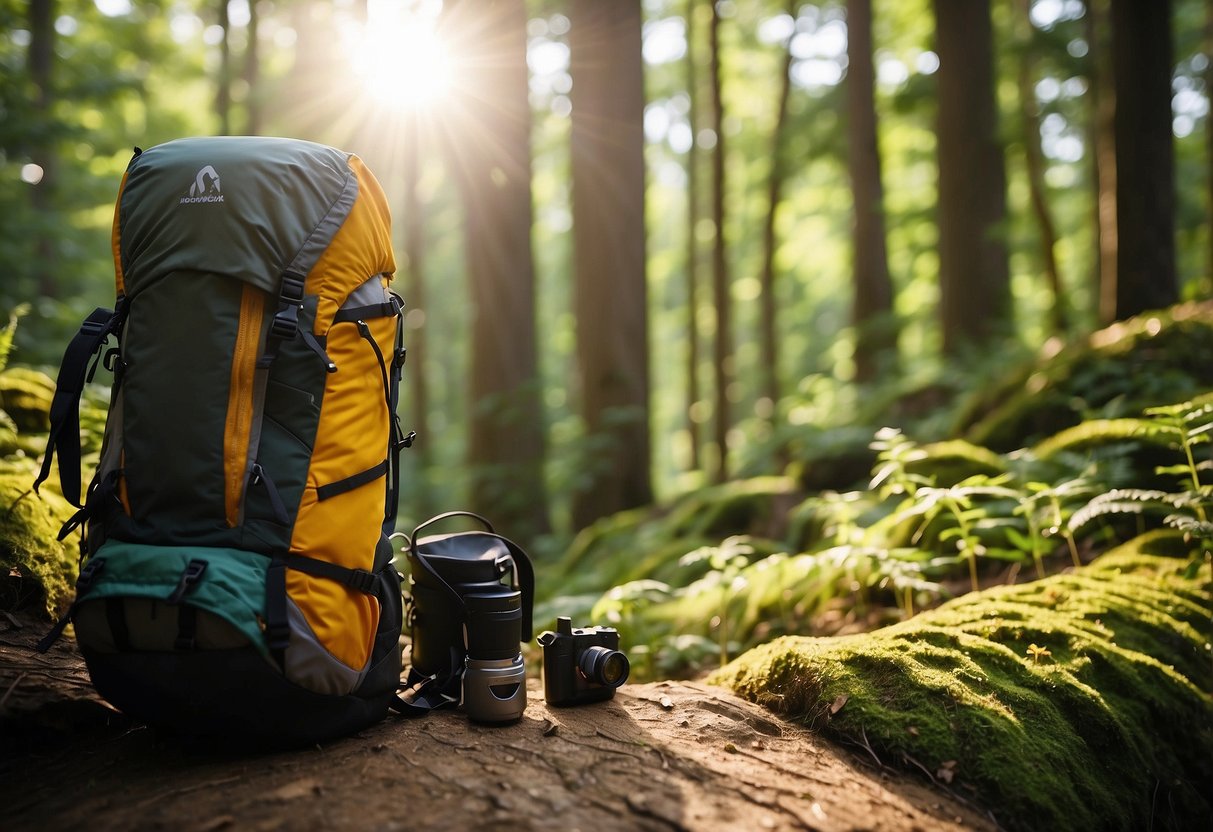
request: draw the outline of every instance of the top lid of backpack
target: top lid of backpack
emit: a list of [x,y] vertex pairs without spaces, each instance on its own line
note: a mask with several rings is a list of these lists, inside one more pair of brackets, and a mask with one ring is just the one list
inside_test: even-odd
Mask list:
[[360,277],[391,270],[388,208],[379,185],[354,156],[327,146],[299,140],[262,137],[201,137],[171,141],[136,155],[128,168],[115,218],[114,245],[119,294],[135,295],[145,286],[173,272],[188,270],[223,274],[276,294],[283,272],[307,276],[351,214],[362,190],[370,190],[369,231],[376,245],[359,246],[368,256]]

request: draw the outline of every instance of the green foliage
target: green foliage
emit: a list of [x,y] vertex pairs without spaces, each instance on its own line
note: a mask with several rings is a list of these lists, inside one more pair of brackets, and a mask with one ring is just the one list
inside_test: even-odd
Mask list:
[[[1077,343],[1053,345],[1047,354],[974,393],[961,410],[953,429],[956,435],[998,451],[1006,451],[1055,434],[1088,419],[1117,419],[1136,416],[1149,407],[1166,405],[1205,393],[1213,384],[1213,366],[1204,357],[1213,351],[1213,303],[1188,303],[1164,312],[1145,315],[1108,327]],[[1108,429],[1120,429],[1118,423],[1112,421]],[[1076,441],[1078,437],[1067,437],[1066,442]]]
[[[810,494],[793,507],[788,483],[762,479],[695,491],[660,512],[637,511],[609,518],[582,536],[566,562],[566,575],[556,579],[566,597],[554,598],[554,608],[577,601],[577,609],[619,627],[628,643],[644,647],[637,677],[679,666],[687,672],[783,633],[848,631],[905,619],[956,594],[1013,580],[1027,567],[1039,578],[1066,567],[1077,567],[1103,548],[1152,528],[1170,527],[1184,532],[1191,570],[1209,561],[1213,528],[1207,513],[1212,488],[1201,484],[1213,422],[1213,404],[1204,396],[1189,403],[1153,408],[1136,419],[1084,424],[1030,448],[1002,455],[961,440],[920,444],[893,427],[879,430],[870,445],[876,458],[867,490]],[[1139,458],[1127,453],[1149,447],[1149,466],[1143,473]],[[1170,490],[1133,487],[1144,475]],[[594,584],[614,586],[591,602]],[[789,506],[782,518],[771,514],[779,503]]]
[[1213,813],[1205,785],[1213,778],[1213,698],[1213,671],[1208,652],[1213,604],[1208,563],[1193,577],[1185,576],[1183,560],[1145,553],[1179,554],[1185,549],[1177,534],[1164,532],[1139,538],[1080,570],[1020,586],[1004,586],[963,597],[904,623],[868,634],[830,638],[787,637],[747,653],[710,678],[760,703],[804,721],[889,763],[919,770],[941,784],[972,791],[1008,829],[1195,829]]

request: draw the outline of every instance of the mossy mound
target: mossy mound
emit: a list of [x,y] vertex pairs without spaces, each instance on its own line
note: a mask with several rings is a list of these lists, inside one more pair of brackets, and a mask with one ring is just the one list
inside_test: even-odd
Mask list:
[[0,373],[0,409],[6,412],[18,431],[22,433],[48,433],[50,426],[49,411],[55,391],[55,381],[43,372],[25,367],[10,367]]
[[1208,829],[1213,813],[1207,786],[1213,779],[1213,660],[1210,650],[1213,599],[1207,563],[1195,578],[1185,576],[1189,561],[1157,554],[1178,554],[1184,545],[1174,533],[1160,532],[1138,538],[1079,570],[1023,585],[1006,586],[968,595],[905,622],[864,635],[824,638],[786,637],[750,651],[716,673],[711,680],[871,751],[884,762],[915,767],[974,795],[1009,829]]
[[61,543],[57,537],[62,526],[76,511],[49,483],[37,494],[31,490],[38,469],[32,460],[11,457],[0,461],[0,609],[7,610],[42,605],[50,616],[55,617],[63,611],[72,598],[78,555],[78,536],[73,535]]
[[1183,304],[1164,311],[1145,314],[1098,331],[1081,342],[1054,347],[1051,353],[979,392],[961,412],[952,434],[997,451],[1011,450],[1055,434],[1091,417],[1113,418],[1138,414],[1146,408],[1189,399],[1213,388],[1213,364],[1206,359],[1213,351],[1213,302]]

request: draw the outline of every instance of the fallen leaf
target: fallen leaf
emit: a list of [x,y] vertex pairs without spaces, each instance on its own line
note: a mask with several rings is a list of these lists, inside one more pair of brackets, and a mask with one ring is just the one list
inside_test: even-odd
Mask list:
[[907,729],[908,733],[915,737],[919,736],[919,730],[914,726],[909,726]]
[[957,765],[957,760],[950,760],[942,763],[936,773],[937,778],[946,784],[951,784],[954,778]]
[[559,724],[545,718],[542,732],[543,736],[552,736],[556,735],[559,729]]
[[830,706],[830,711],[831,715],[837,714],[845,705],[849,699],[849,695],[843,694],[838,696]]

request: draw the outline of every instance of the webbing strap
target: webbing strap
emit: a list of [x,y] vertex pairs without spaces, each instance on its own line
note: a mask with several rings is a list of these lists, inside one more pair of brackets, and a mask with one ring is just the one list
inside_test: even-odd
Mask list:
[[282,559],[288,568],[314,576],[332,580],[357,591],[373,595],[379,580],[375,573],[366,570],[343,567],[339,565],[293,553],[289,553]]
[[109,334],[119,331],[124,315],[124,302],[120,297],[116,311],[98,307],[89,315],[69,344],[64,353],[50,410],[50,433],[41,468],[33,486],[35,492],[49,476],[54,455],[59,454],[58,468],[63,496],[75,507],[81,508],[81,464],[79,403],[88,376],[90,360],[100,350]]
[[389,471],[389,461],[385,460],[370,468],[346,478],[317,488],[317,499],[322,502],[370,483],[384,476]]
[[286,567],[284,560],[280,557],[275,557],[271,561],[266,573],[266,624],[265,631],[268,648],[273,659],[281,668],[285,668],[285,652],[290,640],[290,629],[287,610]]

